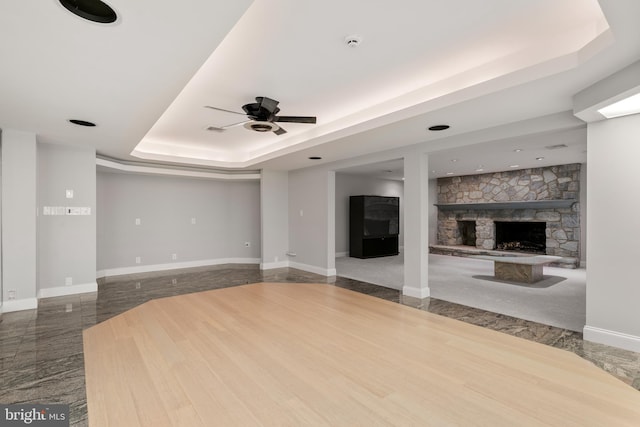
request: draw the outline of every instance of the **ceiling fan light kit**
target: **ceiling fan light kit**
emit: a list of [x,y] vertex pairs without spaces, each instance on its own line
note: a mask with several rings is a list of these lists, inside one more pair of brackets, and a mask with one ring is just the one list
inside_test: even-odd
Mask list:
[[267,132],[272,131],[274,132],[280,129],[278,125],[270,122],[258,121],[251,121],[242,125],[247,129],[252,130],[258,132]]

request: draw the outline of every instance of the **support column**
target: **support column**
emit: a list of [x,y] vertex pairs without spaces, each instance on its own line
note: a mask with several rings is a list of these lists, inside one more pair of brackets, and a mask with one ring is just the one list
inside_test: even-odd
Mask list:
[[328,171],[327,180],[327,208],[326,212],[327,218],[327,237],[326,235],[327,243],[326,252],[327,260],[327,276],[336,276],[335,259],[335,197],[335,171]]
[[635,224],[635,217],[640,210],[640,201],[638,194],[637,160],[640,153],[638,138],[640,132],[640,114],[588,123],[587,216],[587,250],[586,323],[584,330],[584,339],[640,352],[640,311],[637,306],[640,299],[640,289],[637,278],[638,246],[640,239],[640,229]]
[[37,281],[36,190],[36,134],[11,130],[2,130],[2,211],[3,301],[3,312],[9,312],[37,308]]
[[261,264],[260,268],[264,270],[285,267],[289,265],[286,253],[289,249],[288,187],[288,172],[284,171],[263,170],[261,174]]
[[404,172],[405,176],[404,187],[404,283],[402,291],[404,295],[419,298],[429,297],[430,293],[428,285],[428,255],[429,223],[428,200],[429,193],[428,170],[428,159],[425,153],[418,151],[404,158]]

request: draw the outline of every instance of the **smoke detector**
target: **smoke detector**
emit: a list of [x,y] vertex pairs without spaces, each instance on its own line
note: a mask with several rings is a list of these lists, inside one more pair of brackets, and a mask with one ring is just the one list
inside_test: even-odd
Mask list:
[[358,35],[350,35],[346,37],[345,38],[345,43],[348,47],[353,48],[355,48],[359,46],[362,41],[362,37]]
[[274,132],[281,128],[279,126],[271,122],[265,121],[252,121],[244,124],[244,128],[258,132]]

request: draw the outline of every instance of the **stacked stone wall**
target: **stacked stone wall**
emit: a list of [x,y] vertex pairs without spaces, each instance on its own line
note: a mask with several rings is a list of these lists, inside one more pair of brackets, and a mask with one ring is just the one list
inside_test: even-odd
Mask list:
[[546,221],[546,254],[580,259],[580,204],[578,199],[580,186],[580,163],[542,168],[537,168],[477,175],[445,178],[438,179],[438,204],[449,204],[496,203],[553,200],[575,200],[569,208],[543,209],[467,209],[463,207],[456,209],[438,210],[438,245],[461,245],[462,241],[457,221],[476,221],[476,247],[491,250],[495,248],[495,221]]

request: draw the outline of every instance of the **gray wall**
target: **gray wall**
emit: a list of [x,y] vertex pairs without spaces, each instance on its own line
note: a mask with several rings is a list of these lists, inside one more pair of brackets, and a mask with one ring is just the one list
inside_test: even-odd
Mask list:
[[[38,144],[38,273],[38,288],[42,296],[52,296],[45,289],[69,286],[65,279],[70,278],[73,286],[91,284],[95,285],[96,273],[96,175],[95,150],[91,148],[82,148],[49,144]],[[44,206],[77,207],[90,207],[91,215],[42,215]],[[66,198],[66,190],[73,190],[73,198]]]
[[403,181],[370,178],[358,175],[354,175],[343,173],[336,173],[335,204],[335,254],[348,253],[349,249],[349,196],[356,195],[372,195],[396,197],[400,197],[400,228],[399,245],[403,247],[404,241],[404,224],[403,217],[404,213],[403,192]]
[[[117,173],[99,171],[97,175],[97,223],[98,271],[148,266],[167,266],[173,264],[177,267],[188,266],[189,262],[206,262],[218,260],[256,259],[260,257],[260,187],[258,181],[240,182]],[[140,264],[136,264],[136,256],[141,258]],[[136,218],[140,218],[140,225],[136,225]],[[245,242],[249,242],[251,247],[245,247]],[[177,259],[172,259],[173,254],[177,254]]]
[[[2,203],[3,287],[4,294],[3,310],[8,311],[35,308],[37,304],[37,275],[36,194],[36,179],[37,175],[36,164],[36,134],[4,129],[2,133],[2,168],[3,180]],[[8,293],[15,291],[15,300],[9,300]]]

